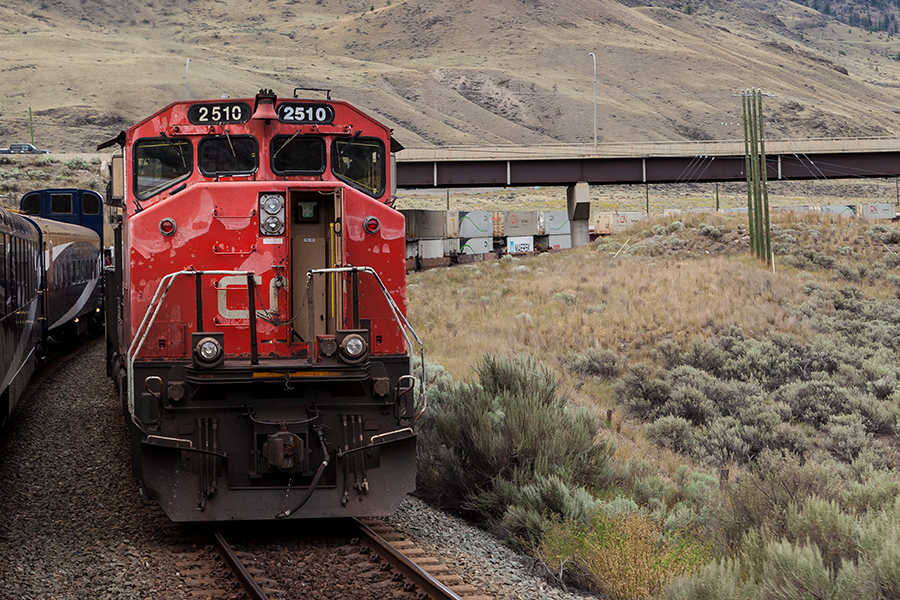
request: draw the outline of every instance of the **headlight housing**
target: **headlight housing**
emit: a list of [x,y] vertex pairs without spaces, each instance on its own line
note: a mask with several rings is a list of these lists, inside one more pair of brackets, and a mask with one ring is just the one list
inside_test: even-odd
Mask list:
[[208,368],[212,368],[220,365],[224,360],[224,335],[221,333],[192,333],[193,361],[195,367]]
[[284,197],[280,194],[268,193],[270,194],[262,194],[259,199],[259,222],[260,234],[269,236],[276,235],[282,235],[285,230],[285,202]]
[[357,333],[350,333],[341,340],[340,347],[342,358],[347,362],[352,364],[360,362],[365,359],[368,351],[368,345],[364,337]]

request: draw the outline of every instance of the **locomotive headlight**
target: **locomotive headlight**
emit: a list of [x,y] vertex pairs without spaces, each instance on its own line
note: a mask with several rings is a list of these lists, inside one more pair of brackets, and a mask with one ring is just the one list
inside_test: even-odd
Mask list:
[[346,336],[341,343],[341,351],[346,360],[353,362],[361,360],[364,356],[367,350],[367,345],[365,339],[361,336],[357,334],[351,334]]
[[285,229],[285,205],[284,196],[279,194],[262,194],[259,199],[259,209],[260,219],[259,224],[261,235],[280,235],[284,233]]
[[214,340],[208,339],[204,339],[198,347],[198,354],[205,362],[211,362],[216,359],[220,351],[218,344]]
[[269,216],[264,220],[263,224],[264,232],[271,235],[275,235],[279,234],[283,231],[284,225],[282,220],[275,216]]
[[203,335],[194,334],[194,354],[195,362],[198,366],[207,367],[214,367],[220,365],[224,358],[222,339],[218,336],[209,334]]
[[261,199],[262,208],[267,213],[274,216],[280,212],[283,206],[283,200],[281,196],[275,195],[264,195]]

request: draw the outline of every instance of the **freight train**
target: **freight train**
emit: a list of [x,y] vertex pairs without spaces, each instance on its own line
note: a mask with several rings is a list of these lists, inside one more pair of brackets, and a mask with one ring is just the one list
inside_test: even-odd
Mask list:
[[117,387],[131,434],[132,465],[146,499],[157,501],[173,521],[257,520],[385,515],[393,512],[415,483],[417,406],[414,389],[425,389],[411,374],[411,355],[425,351],[406,320],[405,227],[403,215],[391,208],[393,153],[400,149],[388,128],[344,101],[298,98],[299,87],[291,98],[279,98],[269,89],[249,98],[174,102],[98,147],[122,146],[113,158],[108,203],[122,208],[122,221],[115,231],[113,266],[107,269],[108,373]]
[[83,334],[98,333],[102,327],[101,258],[100,240],[96,233],[80,226],[20,215],[0,208],[0,425],[5,425],[11,415],[36,367],[55,344],[68,341]]

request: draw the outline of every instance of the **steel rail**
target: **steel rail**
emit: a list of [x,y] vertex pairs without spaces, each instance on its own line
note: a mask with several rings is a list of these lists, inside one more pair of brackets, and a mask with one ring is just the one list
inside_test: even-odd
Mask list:
[[238,581],[247,594],[250,600],[268,600],[268,597],[237,556],[234,551],[217,529],[213,529],[212,532],[215,538],[215,544],[219,552],[223,559],[235,575]]
[[353,520],[359,528],[360,532],[370,546],[376,547],[378,552],[390,564],[410,581],[418,586],[421,591],[429,595],[432,600],[464,600],[429,573],[413,562],[361,521],[354,518]]

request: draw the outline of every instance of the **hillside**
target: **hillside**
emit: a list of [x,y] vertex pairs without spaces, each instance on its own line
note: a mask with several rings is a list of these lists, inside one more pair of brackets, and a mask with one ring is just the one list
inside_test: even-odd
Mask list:
[[608,0],[500,0],[492,3],[409,0],[270,0],[252,5],[236,0],[173,0],[152,2],[89,0],[10,0],[0,8],[0,145],[31,139],[28,108],[32,114],[35,142],[56,151],[85,152],[165,104],[184,97],[250,96],[264,86],[288,97],[295,87],[331,88],[335,97],[355,102],[393,127],[397,138],[408,147],[471,144],[591,143],[593,136],[593,51],[597,59],[598,141],[733,139],[741,137],[739,89],[757,86],[774,95],[765,104],[770,137],[892,136],[900,131],[895,99],[900,85],[899,40],[847,26],[810,8],[780,0],[677,2],[664,6],[628,5]]

